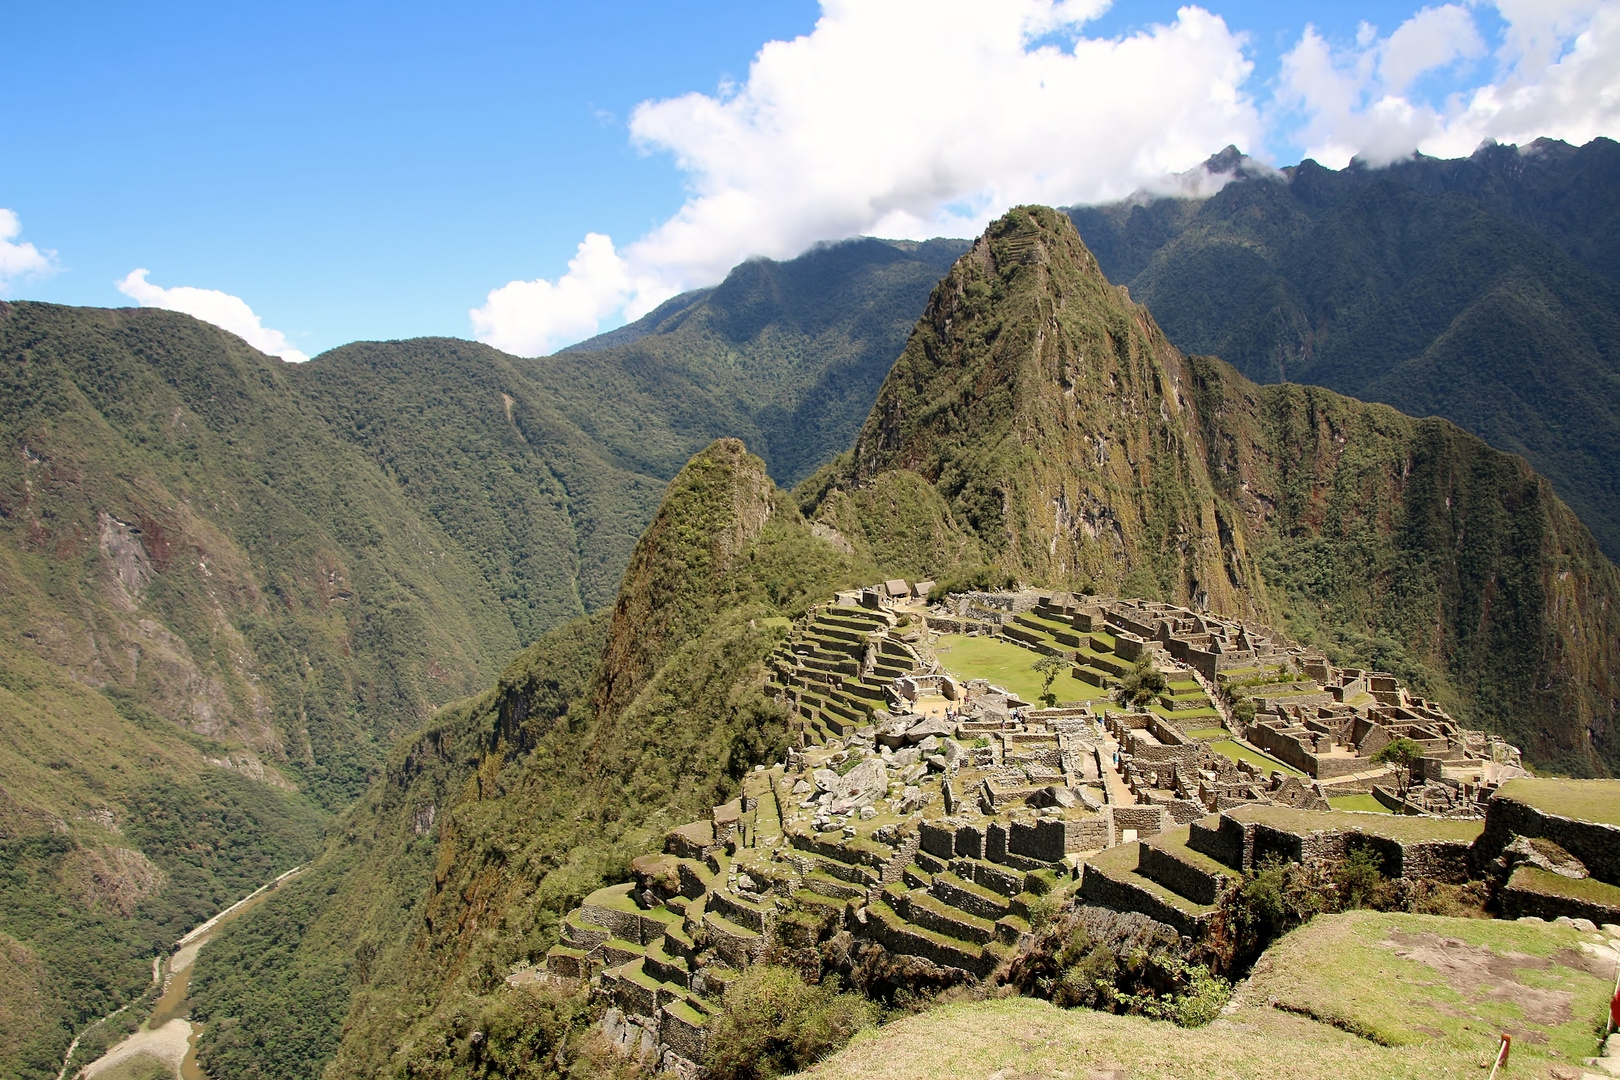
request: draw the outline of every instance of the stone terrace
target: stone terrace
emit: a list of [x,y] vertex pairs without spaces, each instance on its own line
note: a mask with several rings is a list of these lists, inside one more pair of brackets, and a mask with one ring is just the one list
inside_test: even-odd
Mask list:
[[[841,932],[910,958],[943,982],[991,979],[1029,938],[1031,909],[1046,896],[1139,911],[1196,937],[1213,915],[1223,886],[1268,852],[1303,859],[1332,857],[1352,842],[1378,845],[1395,873],[1453,878],[1466,870],[1479,823],[1327,811],[1323,785],[1293,774],[1224,727],[1213,678],[1293,675],[1288,684],[1345,689],[1340,672],[1322,680],[1268,634],[1166,605],[1027,593],[971,594],[929,607],[926,583],[888,582],[820,605],[793,626],[771,658],[766,690],[793,709],[801,725],[785,761],[746,776],[739,798],[667,834],[663,853],[635,860],[632,881],[600,890],[567,916],[546,967],[554,977],[589,978],[611,1006],[604,1028],[622,1048],[668,1070],[695,1073],[708,1024],[728,984],[744,967],[780,950],[811,949]],[[994,636],[1029,653],[1067,657],[1082,698],[1039,710],[1000,687],[948,670],[934,657],[939,633]],[[1166,690],[1144,710],[1127,712],[1107,699],[1114,683],[1146,654],[1169,676]]]

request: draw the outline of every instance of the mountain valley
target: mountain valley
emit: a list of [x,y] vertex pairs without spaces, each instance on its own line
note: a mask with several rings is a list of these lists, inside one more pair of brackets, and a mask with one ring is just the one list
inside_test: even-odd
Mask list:
[[[1014,208],[973,242],[859,240],[739,266],[720,286],[675,298],[640,321],[545,358],[521,358],[452,338],[358,343],[288,366],[203,323],[170,312],[0,305],[8,454],[0,473],[0,891],[0,1072],[48,1078],[84,1024],[148,993],[154,958],[205,917],[299,863],[309,868],[218,934],[197,959],[188,1000],[200,1065],[213,1077],[607,1075],[636,1069],[601,1037],[601,1007],[547,964],[598,890],[636,883],[674,911],[686,893],[647,868],[676,829],[782,788],[788,761],[815,745],[822,770],[856,766],[892,707],[890,660],[832,652],[873,581],[933,583],[904,614],[928,661],[935,606],[951,597],[1040,594],[1062,624],[1021,650],[1086,662],[1058,596],[1111,598],[1288,640],[1293,668],[1377,673],[1411,702],[1521,752],[1534,771],[1597,778],[1620,773],[1620,574],[1613,565],[1608,409],[1614,312],[1608,200],[1571,190],[1607,191],[1612,143],[1540,147],[1516,170],[1497,147],[1461,163],[1415,162],[1374,178],[1302,165],[1282,179],[1242,173],[1212,198],[1086,209]],[[760,958],[843,979],[896,1014],[946,985],[893,948],[859,968],[830,945],[861,893],[827,906],[827,933]],[[1201,738],[1261,754],[1211,672],[1209,686],[1168,692]],[[1129,663],[1094,649],[1105,664],[1085,715],[1103,725]],[[1087,871],[1056,859],[1032,888],[1073,905]],[[783,684],[783,661],[840,676],[838,695]],[[894,844],[919,837],[897,788]],[[1027,910],[1004,958],[1036,947]],[[1503,341],[1515,341],[1543,376],[1522,379]],[[792,784],[769,795],[782,827]]]

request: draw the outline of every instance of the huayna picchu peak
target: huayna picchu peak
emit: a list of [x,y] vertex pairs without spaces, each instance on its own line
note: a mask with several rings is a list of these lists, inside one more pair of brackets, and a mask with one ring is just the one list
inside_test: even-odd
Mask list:
[[1256,617],[1363,666],[1394,664],[1452,710],[1521,742],[1534,759],[1588,772],[1613,772],[1620,763],[1614,679],[1620,657],[1620,577],[1580,522],[1527,465],[1438,419],[1420,420],[1313,387],[1254,385],[1216,358],[1183,356],[1125,291],[1108,283],[1066,215],[1037,207],[1016,209],[990,227],[939,285],[878,396],[852,452],[801,486],[806,515],[875,552],[888,545],[897,502],[940,522],[930,553],[908,548],[915,571],[941,578],[971,556],[1021,580],[1057,587],[1153,597],[1232,615]]
[[[294,371],[182,316],[18,305],[0,321],[11,387],[27,397],[0,501],[13,625],[48,616],[4,646],[0,701],[20,703],[37,733],[80,701],[96,725],[68,749],[4,776],[0,840],[11,853],[0,1015],[26,1019],[0,1046],[5,1069],[47,1080],[131,1036],[100,1071],[155,1045],[213,1078],[764,1076],[808,1069],[859,1075],[884,1045],[916,1076],[915,1038],[966,1076],[980,1047],[1013,1076],[1018,1047],[1063,1043],[1083,1075],[1186,1075],[1166,1060],[1215,1062],[1208,1075],[1418,1076],[1474,1068],[1504,1031],[1536,1069],[1597,1055],[1591,1025],[1620,960],[1620,796],[1615,674],[1620,668],[1620,576],[1585,527],[1527,463],[1454,426],[1305,385],[1256,385],[1218,358],[1183,354],[1125,288],[1110,283],[1065,212],[1032,205],[1009,211],[965,249],[859,242],[787,264],[758,263],[591,346],[534,361],[440,340],[348,346]],[[871,340],[944,249],[957,254],[877,386]],[[838,339],[821,371],[866,410],[828,424],[790,350]],[[859,318],[810,319],[799,293],[867,304]],[[586,414],[592,364],[624,397]],[[95,739],[125,747],[118,763],[88,765]]]

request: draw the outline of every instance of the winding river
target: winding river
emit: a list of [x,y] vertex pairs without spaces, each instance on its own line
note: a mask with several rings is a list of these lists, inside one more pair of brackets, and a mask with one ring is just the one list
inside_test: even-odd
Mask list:
[[[154,984],[161,979],[163,990],[145,1024],[76,1074],[80,1080],[90,1080],[122,1063],[143,1055],[161,1060],[179,1080],[208,1080],[196,1059],[196,1039],[199,1031],[189,1022],[189,983],[198,953],[224,925],[258,905],[270,892],[303,871],[304,867],[295,867],[190,931],[176,943],[175,951],[165,961],[154,960]],[[78,1043],[77,1037],[69,1048],[59,1080],[67,1080],[67,1063]]]

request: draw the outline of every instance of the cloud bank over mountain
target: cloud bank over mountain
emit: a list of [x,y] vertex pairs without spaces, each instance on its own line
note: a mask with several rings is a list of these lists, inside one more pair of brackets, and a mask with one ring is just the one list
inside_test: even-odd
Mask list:
[[115,284],[119,291],[144,307],[156,307],[180,312],[213,324],[236,335],[261,352],[295,363],[306,362],[310,357],[291,345],[284,333],[264,326],[261,319],[242,298],[221,291],[185,286],[169,288],[160,287],[147,280],[148,269],[135,269]]
[[[812,33],[761,47],[743,82],[639,105],[629,121],[630,138],[647,153],[670,153],[687,178],[688,196],[675,215],[623,248],[598,232],[587,237],[561,278],[508,282],[470,313],[477,337],[512,352],[536,355],[587,336],[615,317],[636,318],[677,292],[713,283],[750,256],[793,257],[815,242],[861,234],[906,238],[973,234],[1012,204],[1096,202],[1163,187],[1167,175],[1192,169],[1213,150],[1230,142],[1263,157],[1265,142],[1289,131],[1324,164],[1340,167],[1354,154],[1382,164],[1418,150],[1450,156],[1469,153],[1482,139],[1523,142],[1545,135],[1579,142],[1620,129],[1620,0],[1495,0],[1491,44],[1474,6],[1447,4],[1423,9],[1386,35],[1364,24],[1353,47],[1338,50],[1311,26],[1286,55],[1276,83],[1255,88],[1247,37],[1202,7],[1182,7],[1171,22],[1115,38],[1085,37],[1084,28],[1108,7],[1107,0],[826,0]],[[1438,74],[1474,79],[1467,89],[1432,100],[1423,92]]]

